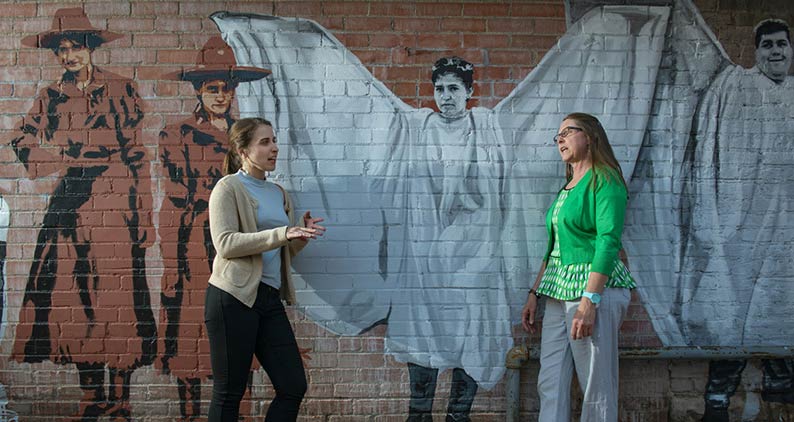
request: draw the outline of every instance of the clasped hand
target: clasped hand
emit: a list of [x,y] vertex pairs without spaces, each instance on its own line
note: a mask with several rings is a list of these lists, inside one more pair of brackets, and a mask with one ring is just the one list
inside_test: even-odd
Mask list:
[[322,218],[312,218],[309,210],[303,216],[304,227],[298,226],[288,227],[286,234],[287,240],[300,239],[307,240],[316,238],[323,235],[326,229],[324,226],[317,224],[325,220]]

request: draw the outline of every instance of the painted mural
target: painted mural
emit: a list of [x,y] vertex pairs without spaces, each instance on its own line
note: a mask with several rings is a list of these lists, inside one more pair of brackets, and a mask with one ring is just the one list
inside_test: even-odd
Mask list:
[[[493,389],[503,378],[505,353],[514,345],[513,327],[546,246],[545,208],[562,185],[563,173],[552,139],[561,118],[573,110],[596,114],[604,124],[628,180],[631,196],[624,239],[642,301],[664,347],[720,346],[728,350],[794,345],[794,316],[786,305],[791,302],[794,187],[794,86],[790,30],[777,20],[759,26],[755,41],[756,66],[747,70],[731,62],[689,0],[678,0],[672,7],[606,6],[592,10],[574,23],[529,75],[507,97],[491,108],[471,106],[480,65],[465,57],[441,55],[426,63],[437,110],[410,106],[389,90],[329,31],[311,20],[225,12],[212,15],[223,37],[209,35],[193,66],[161,75],[162,80],[190,82],[197,99],[193,110],[160,130],[155,157],[143,147],[142,125],[146,108],[135,81],[95,66],[92,55],[126,36],[93,26],[82,7],[57,9],[50,29],[21,40],[23,47],[51,50],[63,74],[39,92],[31,109],[7,143],[28,179],[52,182],[26,280],[10,359],[35,366],[47,361],[77,369],[82,396],[76,421],[136,420],[129,398],[133,371],[150,366],[173,382],[179,398],[179,420],[199,420],[204,413],[202,387],[211,377],[203,316],[204,292],[214,255],[207,222],[207,199],[220,173],[235,98],[242,116],[264,116],[273,120],[282,148],[284,174],[276,176],[293,194],[298,209],[311,209],[335,228],[294,262],[300,309],[311,321],[340,336],[357,336],[385,324],[385,352],[405,366],[409,382],[408,421],[430,421],[440,372],[451,370],[452,387],[446,403],[447,420],[467,421],[477,392]],[[709,364],[704,421],[728,421],[727,407],[740,381],[746,360],[719,360]],[[791,358],[763,360],[763,401],[794,403],[794,369]],[[158,295],[147,281],[147,252],[157,239],[163,271]],[[0,276],[4,270],[9,207],[0,197]],[[5,323],[5,291],[0,306]],[[152,195],[163,196],[158,209]]]
[[[464,370],[480,385],[489,389],[501,375],[499,358],[511,343],[509,328],[498,325],[516,291],[520,291],[544,238],[533,223],[542,220],[544,198],[558,188],[554,169],[532,164],[550,162],[542,138],[568,109],[584,110],[603,116],[625,172],[631,176],[632,202],[625,243],[642,281],[639,291],[665,347],[790,345],[791,334],[769,321],[769,310],[778,303],[774,321],[787,321],[792,317],[777,300],[789,296],[790,273],[781,262],[790,262],[788,173],[785,155],[775,154],[793,134],[790,102],[794,95],[785,76],[791,64],[788,32],[758,36],[758,67],[748,71],[732,64],[691,3],[680,1],[673,8],[607,7],[590,12],[574,25],[530,75],[493,111],[474,107],[456,117],[445,116],[445,101],[436,94],[438,112],[411,109],[390,93],[326,30],[310,21],[225,13],[212,16],[242,61],[274,68],[273,79],[240,103],[243,113],[276,115],[285,135],[290,135],[293,157],[320,163],[334,160],[314,153],[313,146],[338,141],[369,152],[359,156],[366,181],[358,186],[356,205],[382,204],[362,211],[361,225],[370,227],[370,251],[364,271],[379,272],[382,282],[374,276],[368,285],[353,282],[355,296],[339,295],[334,283],[351,284],[342,277],[330,279],[310,263],[301,263],[298,271],[306,282],[307,312],[319,322],[345,335],[387,318],[387,352],[410,365],[413,400],[425,388],[413,379],[435,379],[421,368]],[[331,222],[351,204],[335,200],[344,181],[318,172],[288,173],[299,190],[298,200],[324,206]],[[357,87],[366,97],[325,98],[327,104],[338,100],[343,107],[327,107],[324,113],[311,108],[316,98],[299,89],[303,80],[343,79],[346,93]],[[765,362],[765,392],[775,388],[783,401],[791,394],[791,367],[787,359]],[[477,327],[474,344],[458,345],[450,332],[463,333],[467,327]],[[338,133],[317,123],[350,121],[349,129]],[[608,97],[603,102],[593,93],[609,74]],[[467,93],[466,79],[450,69],[463,94]],[[358,121],[353,114],[364,111],[374,117],[371,122]],[[738,72],[749,84],[728,83]],[[729,93],[728,110],[715,90]],[[726,378],[710,377],[708,390]],[[705,322],[711,334],[692,330]],[[362,313],[350,315],[348,307],[354,304]],[[740,251],[749,251],[754,255],[742,261]],[[738,169],[750,159],[752,170]],[[479,282],[484,292],[471,295]],[[736,280],[730,289],[720,280]],[[564,82],[564,95],[553,90]],[[687,267],[693,265],[712,265],[710,269]],[[668,145],[655,145],[663,135]],[[731,221],[721,221],[718,209]],[[376,289],[370,296],[360,289]]]
[[[794,272],[789,234],[794,233],[794,173],[791,144],[794,133],[794,84],[788,75],[793,54],[789,26],[783,21],[764,20],[755,27],[755,66],[749,70],[730,63],[721,69],[700,100],[682,165],[682,219],[683,225],[681,274],[678,289],[681,325],[685,336],[693,343],[705,345],[780,346],[790,345],[794,334],[792,317],[782,304],[794,299],[791,283]],[[711,362],[706,390],[706,421],[727,420],[729,400],[737,388],[747,360],[717,360]],[[762,359],[763,380],[762,395],[764,401],[794,403],[794,360],[782,359]]]
[[[651,106],[650,99],[661,54],[670,9],[617,7],[592,12],[566,34],[535,71],[493,109],[465,107],[473,91],[474,65],[459,57],[442,57],[431,68],[437,111],[412,108],[389,91],[329,32],[312,21],[225,13],[212,16],[241,62],[273,69],[272,78],[252,85],[252,93],[239,99],[242,113],[275,116],[280,137],[288,137],[288,165],[306,160],[315,164],[316,172],[289,167],[286,173],[299,208],[324,208],[326,221],[334,221],[341,239],[329,234],[328,240],[346,243],[351,253],[331,256],[324,250],[310,250],[294,264],[306,286],[299,288],[299,301],[313,320],[340,334],[356,334],[380,322],[387,323],[385,349],[395,360],[408,364],[411,392],[408,421],[430,420],[438,371],[452,370],[452,382],[446,420],[467,420],[477,388],[492,389],[504,375],[504,356],[513,344],[511,305],[520,310],[529,277],[545,249],[544,208],[564,180],[555,166],[533,167],[532,162],[553,162],[556,152],[548,138],[568,109],[585,110],[604,116],[603,103],[608,97],[615,111],[606,114],[607,130],[614,134],[627,175],[631,173]],[[339,164],[340,157],[326,157],[315,150],[325,144],[343,145],[356,155],[345,165],[361,167],[351,174],[325,175],[322,170]],[[601,99],[593,97],[589,84],[606,74],[615,74],[611,96],[605,90]],[[308,91],[301,87],[319,80],[341,81],[336,95]],[[571,98],[553,100],[560,83],[558,68],[570,70],[566,82]],[[344,226],[364,235],[346,239]],[[604,43],[605,34],[627,34]],[[330,270],[337,267],[356,273]],[[575,56],[577,67],[568,66]]]
[[[81,414],[89,419],[104,415],[125,418],[130,417],[129,396],[130,376],[135,369],[152,363],[156,354],[156,327],[145,272],[145,251],[155,240],[151,216],[150,159],[141,146],[140,125],[143,118],[142,103],[134,81],[92,65],[93,50],[123,36],[93,27],[81,8],[67,8],[57,11],[50,30],[21,40],[24,46],[51,50],[64,70],[61,78],[42,90],[16,136],[11,141],[11,146],[31,178],[45,177],[57,171],[57,183],[51,194],[38,236],[16,330],[12,359],[22,362],[35,363],[47,360],[59,364],[76,366],[84,394],[80,404]],[[107,228],[107,238],[90,238],[88,227],[102,225]]]

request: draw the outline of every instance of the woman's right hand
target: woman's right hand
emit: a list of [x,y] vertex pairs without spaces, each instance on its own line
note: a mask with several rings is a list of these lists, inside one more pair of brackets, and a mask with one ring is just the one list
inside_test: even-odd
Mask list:
[[522,325],[524,330],[529,333],[536,333],[535,321],[535,317],[538,303],[538,299],[537,295],[533,293],[529,293],[526,303],[522,311]]
[[315,239],[319,236],[321,236],[322,232],[316,228],[303,227],[297,226],[287,227],[286,236],[287,240],[300,239],[304,240]]

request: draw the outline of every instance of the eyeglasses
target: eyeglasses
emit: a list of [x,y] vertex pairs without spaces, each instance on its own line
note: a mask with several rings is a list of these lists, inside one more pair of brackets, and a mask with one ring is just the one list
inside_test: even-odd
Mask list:
[[570,126],[564,128],[561,132],[554,136],[553,141],[555,144],[558,143],[560,138],[566,138],[573,134],[574,133],[583,131],[583,129],[578,127]]

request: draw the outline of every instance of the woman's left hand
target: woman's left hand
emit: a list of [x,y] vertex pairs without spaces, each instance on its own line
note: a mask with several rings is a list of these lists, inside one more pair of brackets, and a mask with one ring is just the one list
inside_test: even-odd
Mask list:
[[596,317],[596,307],[589,299],[583,298],[573,318],[571,329],[572,340],[580,340],[592,335]]
[[304,226],[308,229],[316,230],[315,231],[316,236],[322,236],[326,229],[324,226],[317,224],[325,220],[322,218],[312,218],[310,211],[306,211],[303,217]]

